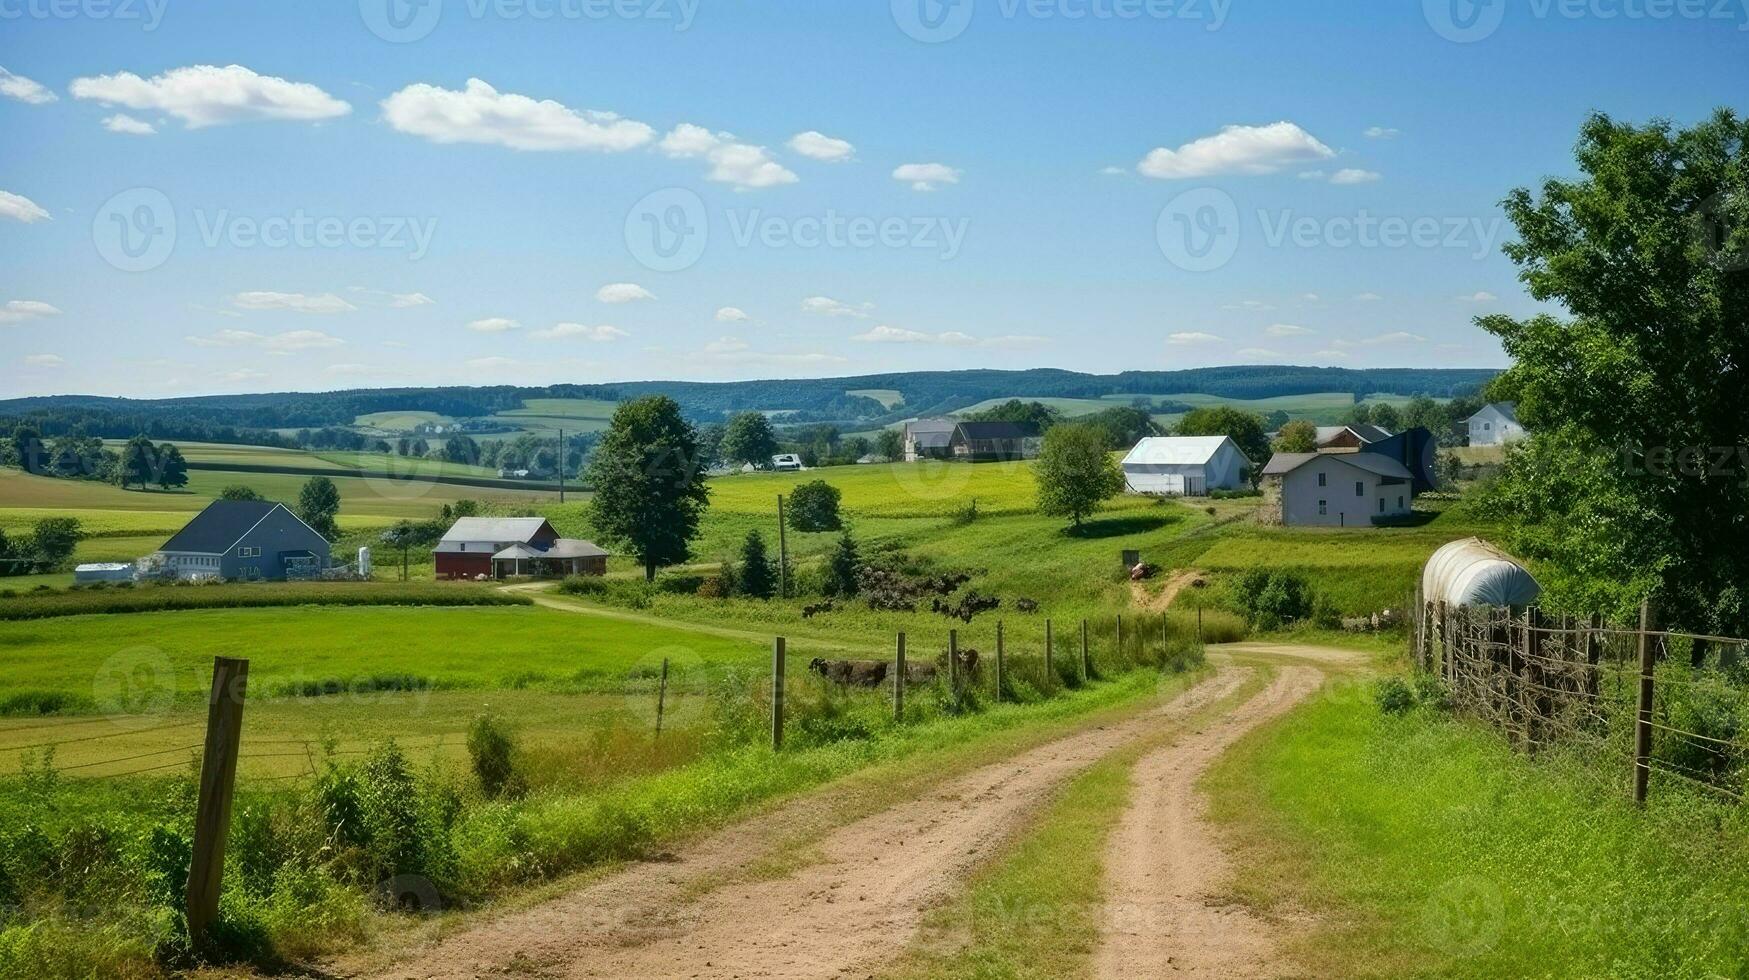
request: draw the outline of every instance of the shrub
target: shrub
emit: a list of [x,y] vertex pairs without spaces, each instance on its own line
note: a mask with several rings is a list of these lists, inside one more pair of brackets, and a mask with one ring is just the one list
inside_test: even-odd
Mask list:
[[806,532],[833,531],[841,529],[842,525],[839,510],[841,491],[822,480],[815,480],[796,486],[789,498],[788,523],[796,530]]
[[475,774],[487,796],[495,798],[518,795],[522,792],[523,782],[515,767],[516,742],[513,733],[501,720],[490,714],[481,714],[471,723],[467,737],[467,747]]
[[1375,686],[1375,700],[1380,710],[1389,715],[1402,715],[1413,709],[1416,703],[1415,693],[1408,684],[1400,677],[1392,675],[1381,680]]
[[1260,629],[1273,630],[1311,615],[1315,594],[1306,579],[1297,572],[1283,570],[1251,569],[1244,573],[1234,585],[1234,598],[1252,624]]

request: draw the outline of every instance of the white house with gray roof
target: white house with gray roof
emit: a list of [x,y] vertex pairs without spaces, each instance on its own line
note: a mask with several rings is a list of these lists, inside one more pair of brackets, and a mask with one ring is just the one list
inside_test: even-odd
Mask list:
[[1390,456],[1366,452],[1326,452],[1322,453],[1276,453],[1263,469],[1261,483],[1265,499],[1259,518],[1262,522],[1298,526],[1368,527],[1412,514],[1414,491],[1413,475],[1403,464]]
[[1516,416],[1515,402],[1498,402],[1486,405],[1466,421],[1470,446],[1496,446],[1518,441],[1528,436],[1527,432]]

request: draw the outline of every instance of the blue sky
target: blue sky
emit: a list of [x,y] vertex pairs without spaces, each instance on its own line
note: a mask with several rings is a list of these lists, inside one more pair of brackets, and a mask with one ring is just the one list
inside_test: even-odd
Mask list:
[[818,376],[929,368],[1049,366],[1103,372],[1239,363],[1496,366],[1499,347],[1470,323],[1479,312],[1533,312],[1498,244],[1510,235],[1497,204],[1509,189],[1570,171],[1573,139],[1586,112],[1691,122],[1749,90],[1749,0],[1507,0],[1324,4],[1222,0],[881,0],[877,2],[638,0],[381,0],[277,5],[196,0],[0,0],[0,396],[75,392],[139,396],[400,385]]

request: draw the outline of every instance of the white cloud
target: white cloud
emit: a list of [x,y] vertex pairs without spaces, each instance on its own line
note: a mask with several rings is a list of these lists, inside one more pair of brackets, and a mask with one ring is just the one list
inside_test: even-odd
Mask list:
[[860,307],[855,307],[832,298],[824,296],[814,296],[803,299],[800,307],[804,313],[827,316],[865,318],[869,316],[868,311],[873,308],[872,304],[865,303]]
[[511,93],[502,93],[478,78],[469,78],[463,91],[449,90],[423,83],[406,86],[381,102],[384,120],[395,130],[439,143],[472,143],[498,145],[520,150],[621,152],[644,146],[654,138],[655,131],[645,123],[625,119],[612,112],[574,110],[558,102]]
[[1265,332],[1268,336],[1277,338],[1308,335],[1315,331],[1301,325],[1282,323],[1275,323],[1265,328]]
[[399,294],[392,294],[389,306],[396,308],[408,308],[425,305],[433,305],[435,301],[428,296],[420,292]]
[[0,95],[33,105],[40,105],[57,101],[57,96],[46,87],[31,79],[13,73],[0,66]]
[[751,319],[745,311],[735,307],[723,307],[716,310],[715,319],[719,322],[745,322]]
[[209,64],[176,68],[147,80],[129,72],[74,79],[69,90],[76,99],[92,100],[107,105],[119,105],[138,110],[160,111],[182,120],[189,129],[255,120],[326,120],[351,113],[351,106],[311,84],[291,82],[279,77],[262,75],[236,64],[221,68]]
[[1366,138],[1373,139],[1393,139],[1400,135],[1400,130],[1396,128],[1384,127],[1375,125],[1366,129],[1363,134]]
[[33,201],[23,196],[0,190],[0,217],[9,218],[26,223],[42,220],[52,220],[48,212]]
[[1271,311],[1275,309],[1273,305],[1263,301],[1255,300],[1242,300],[1235,303],[1222,305],[1222,310]]
[[893,179],[911,184],[914,191],[931,191],[944,184],[957,184],[964,171],[938,163],[911,163],[899,166],[892,173]]
[[269,376],[264,372],[254,368],[241,368],[224,374],[224,380],[235,382],[243,382],[264,379]]
[[1478,291],[1474,293],[1457,297],[1459,301],[1471,303],[1485,303],[1497,301],[1498,297],[1490,292],[1484,291]]
[[1220,342],[1222,338],[1206,332],[1175,332],[1168,336],[1167,343],[1173,345],[1189,345]]
[[1301,295],[1301,299],[1305,301],[1314,303],[1318,302],[1322,299],[1319,294],[1314,292],[1309,292]]
[[314,295],[265,291],[253,291],[235,294],[232,301],[235,307],[246,310],[280,310],[307,314],[326,315],[355,311],[356,307],[332,293]]
[[1351,355],[1343,351],[1331,349],[1326,349],[1315,351],[1312,356],[1330,359],[1349,359]]
[[0,306],[0,323],[14,323],[39,317],[59,315],[63,311],[45,302],[30,300],[11,300]]
[[264,335],[256,332],[226,328],[204,336],[189,335],[184,339],[194,346],[208,348],[243,347],[255,347],[277,355],[284,355],[295,351],[341,347],[346,341],[321,331],[309,330],[295,330],[272,335]]
[[1380,301],[1384,298],[1379,294],[1372,292],[1363,292],[1354,297],[1355,300],[1361,302],[1375,302]]
[[588,325],[571,322],[561,322],[550,328],[534,331],[531,336],[540,340],[552,340],[576,338],[596,342],[606,342],[629,336],[626,331],[611,325]]
[[705,353],[718,354],[739,352],[747,350],[749,346],[746,341],[736,337],[724,336],[705,345],[703,349]]
[[730,133],[714,133],[703,127],[682,122],[664,137],[658,147],[672,158],[703,157],[712,165],[705,178],[712,181],[731,184],[741,188],[760,188],[794,183],[799,180],[796,174],[771,159],[764,147],[740,142]]
[[1102,175],[1113,176],[1123,176],[1129,174],[1130,171],[1126,168],[1119,166],[1113,165],[1101,168],[1098,172]]
[[42,353],[28,355],[23,358],[24,364],[32,367],[55,368],[61,367],[66,363],[63,358],[54,354]]
[[1375,182],[1381,179],[1382,175],[1378,172],[1356,168],[1346,168],[1336,171],[1330,178],[1330,183],[1338,185],[1354,185]]
[[870,343],[926,343],[936,339],[927,333],[885,325],[876,325],[866,332],[852,337],[856,341]]
[[596,294],[596,299],[601,302],[611,304],[623,304],[645,300],[655,300],[655,296],[642,286],[634,283],[610,283],[599,288]]
[[1161,179],[1179,179],[1231,174],[1256,175],[1275,173],[1293,164],[1326,159],[1336,156],[1334,151],[1293,122],[1282,121],[1261,127],[1234,125],[1226,126],[1216,135],[1199,138],[1174,150],[1163,147],[1154,148],[1138,165],[1137,170],[1145,176]]
[[1236,356],[1247,359],[1273,358],[1282,356],[1279,352],[1264,348],[1248,347],[1236,350]]
[[1328,175],[1326,171],[1319,169],[1301,171],[1297,174],[1297,178],[1301,180],[1306,180],[1321,181],[1327,179]]
[[795,135],[787,144],[791,150],[803,156],[822,161],[835,163],[848,161],[853,158],[855,150],[854,145],[845,140],[827,136],[817,131],[810,130]]
[[1395,331],[1368,338],[1357,340],[1337,339],[1332,341],[1333,346],[1339,348],[1350,348],[1362,346],[1375,346],[1408,343],[1425,343],[1428,338],[1405,331]]
[[147,122],[125,114],[118,113],[104,118],[101,122],[105,129],[114,133],[133,135],[153,135],[157,133],[154,126]]
[[517,320],[500,317],[492,317],[473,320],[467,324],[467,329],[480,333],[497,334],[519,329],[521,325]]
[[512,358],[494,355],[471,359],[465,362],[466,367],[476,369],[490,369],[516,366],[518,362]]

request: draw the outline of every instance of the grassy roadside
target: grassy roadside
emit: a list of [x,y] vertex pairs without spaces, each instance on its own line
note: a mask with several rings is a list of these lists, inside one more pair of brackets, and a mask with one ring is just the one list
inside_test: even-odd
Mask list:
[[1268,683],[1272,670],[1264,667],[1227,697],[1106,757],[1063,786],[1025,837],[1011,842],[1005,852],[973,880],[963,896],[929,915],[918,938],[897,966],[882,975],[885,980],[923,980],[944,976],[990,978],[1061,978],[1088,976],[1098,939],[1104,888],[1104,847],[1131,797],[1133,767],[1148,753],[1173,742],[1189,728],[1253,696]]
[[1658,795],[1643,813],[1626,802],[1622,786],[1573,761],[1554,757],[1533,761],[1514,753],[1495,734],[1420,708],[1403,716],[1385,715],[1368,698],[1322,699],[1247,737],[1208,776],[1216,820],[1231,831],[1242,869],[1241,893],[1268,912],[1313,911],[1313,923],[1291,949],[1310,975],[1402,977],[1597,976],[1679,978],[1749,976],[1749,811],[1670,790]]

